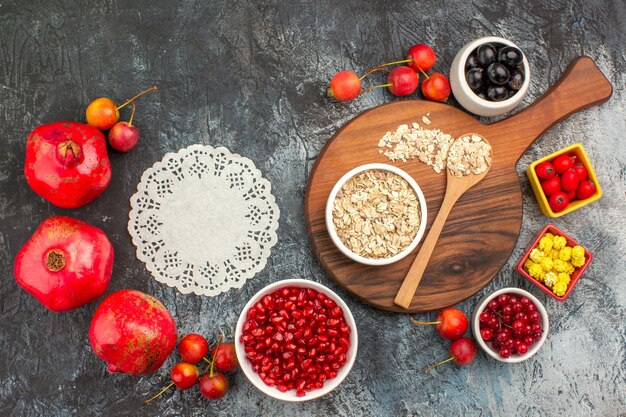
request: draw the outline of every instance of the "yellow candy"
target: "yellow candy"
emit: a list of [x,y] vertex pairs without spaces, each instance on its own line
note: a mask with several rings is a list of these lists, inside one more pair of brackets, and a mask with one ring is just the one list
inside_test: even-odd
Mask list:
[[580,246],[576,245],[578,246],[574,246],[571,251],[571,258],[578,259],[584,259],[584,249]]
[[557,283],[565,283],[565,285],[568,285],[569,284],[571,279],[569,274],[564,272],[559,272],[557,275]]
[[571,265],[575,267],[582,267],[585,263],[585,259],[584,257],[582,258],[572,258],[571,261]]
[[523,266],[526,270],[527,271],[536,263],[531,260],[532,259],[527,259]]
[[565,272],[567,269],[567,264],[566,262],[559,259],[555,259],[554,261],[554,265],[553,267],[555,271],[560,272]]
[[569,261],[571,258],[572,247],[567,246],[559,250],[559,259],[561,259],[563,261]]
[[568,262],[567,265],[567,270],[565,272],[569,275],[570,275],[574,272],[575,268],[571,263],[572,262]]
[[536,248],[531,250],[529,257],[532,261],[537,262],[541,262],[544,257],[544,252]]
[[544,271],[551,271],[553,268],[553,261],[551,258],[547,257],[545,257],[540,263],[541,266]]
[[548,232],[543,236],[549,238],[551,241],[554,237],[554,235],[552,233]]
[[567,245],[567,240],[562,236],[555,236],[553,240],[553,248],[556,249],[561,249]]
[[554,260],[558,259],[559,254],[559,250],[557,249],[552,249],[550,253],[550,258]]
[[564,295],[566,293],[567,289],[567,284],[566,284],[562,282],[558,282],[556,283],[555,283],[552,289],[555,294],[560,297]]
[[540,265],[536,263],[529,268],[528,272],[530,276],[535,278],[541,281],[543,276],[544,272]]
[[539,243],[538,248],[546,253],[548,252],[552,249],[553,243],[551,238],[546,236],[545,236],[540,239]]
[[550,288],[554,287],[553,286],[557,281],[557,276],[555,272],[546,272],[543,280],[544,284]]

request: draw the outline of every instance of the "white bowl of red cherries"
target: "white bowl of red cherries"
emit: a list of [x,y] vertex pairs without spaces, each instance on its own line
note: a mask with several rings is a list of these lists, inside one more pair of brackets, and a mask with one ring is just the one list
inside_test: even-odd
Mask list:
[[538,352],[546,339],[549,327],[548,315],[544,307],[537,298],[528,292],[518,288],[511,287],[499,290],[483,298],[477,305],[472,317],[472,331],[476,340],[481,348],[490,356],[500,361],[508,363],[518,363],[526,360]]
[[242,311],[237,324],[235,336],[236,351],[242,370],[249,380],[262,392],[276,399],[293,402],[311,400],[329,393],[341,383],[351,370],[357,353],[358,337],[354,319],[347,305],[337,294],[321,284],[303,279],[287,279],[268,285],[251,298]]

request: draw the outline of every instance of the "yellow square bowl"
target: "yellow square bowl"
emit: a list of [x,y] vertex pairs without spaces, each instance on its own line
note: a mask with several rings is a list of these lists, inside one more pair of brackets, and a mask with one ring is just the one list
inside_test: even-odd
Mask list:
[[[581,143],[576,143],[540,159],[536,160],[528,166],[526,173],[533,191],[538,202],[541,210],[546,215],[554,218],[562,216],[600,199],[602,196],[602,190],[596,176],[590,161]],[[550,161],[563,154],[568,154],[576,157],[576,161],[583,164],[587,170],[589,179],[596,185],[596,191],[592,196],[584,200],[575,200],[569,203],[563,211],[556,213],[552,210],[548,202],[548,198],[544,193],[537,175],[535,169],[541,162]]]

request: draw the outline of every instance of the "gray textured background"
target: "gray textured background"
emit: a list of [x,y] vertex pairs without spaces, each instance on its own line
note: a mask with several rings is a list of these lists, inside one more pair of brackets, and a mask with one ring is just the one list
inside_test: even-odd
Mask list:
[[[444,0],[414,1],[268,2],[163,0],[116,1],[0,0],[0,271],[0,416],[130,415],[386,415],[515,415],[626,416],[626,303],[625,220],[626,207],[625,92],[626,3],[622,0],[561,1],[521,0],[515,2]],[[516,41],[528,55],[534,75],[525,106],[556,81],[572,58],[582,53],[592,56],[614,86],[612,101],[572,116],[543,135],[521,159],[517,167],[524,194],[524,216],[521,235],[511,258],[491,284],[458,307],[470,314],[480,295],[510,285],[528,289],[547,305],[552,326],[545,347],[532,359],[518,366],[499,363],[481,353],[470,367],[448,365],[425,376],[423,367],[447,356],[447,346],[430,328],[413,328],[405,316],[371,309],[346,294],[325,274],[311,252],[303,220],[303,197],[309,171],[323,145],[340,126],[363,110],[397,99],[380,90],[347,104],[332,103],[322,96],[328,80],[339,69],[353,69],[359,74],[376,64],[397,59],[414,43],[423,42],[433,45],[438,57],[437,69],[446,73],[457,50],[470,39],[493,33]],[[137,377],[106,374],[104,363],[92,353],[86,335],[97,302],[63,315],[47,311],[13,282],[12,259],[39,222],[57,213],[81,218],[105,230],[117,251],[110,291],[131,287],[156,295],[173,312],[181,331],[231,335],[240,309],[251,295],[267,284],[281,278],[302,277],[321,282],[344,295],[357,320],[361,339],[356,365],[341,387],[323,399],[303,404],[284,404],[260,394],[239,372],[234,376],[228,397],[215,403],[204,400],[196,390],[169,393],[148,407],[141,402],[166,383],[173,358],[153,376]],[[279,239],[265,270],[243,288],[212,298],[183,295],[154,281],[136,257],[126,226],[130,198],[143,171],[166,153],[195,143],[223,146],[252,159],[272,183],[281,211]],[[161,89],[139,101],[136,121],[142,136],[139,146],[129,154],[110,153],[114,175],[110,188],[94,202],[78,210],[61,210],[50,205],[31,192],[22,174],[25,139],[34,126],[63,119],[83,120],[85,106],[95,97],[108,96],[120,101],[156,83]],[[594,253],[594,261],[566,303],[555,302],[519,276],[512,267],[532,238],[550,219],[541,214],[523,171],[532,160],[576,142],[584,143],[605,193],[600,202],[553,221]]]

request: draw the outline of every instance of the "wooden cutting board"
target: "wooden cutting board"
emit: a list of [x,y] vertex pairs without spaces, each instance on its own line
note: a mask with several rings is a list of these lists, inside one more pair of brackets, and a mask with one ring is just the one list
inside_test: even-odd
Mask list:
[[[305,198],[305,219],[314,252],[328,273],[345,289],[365,302],[383,309],[401,312],[427,312],[455,304],[473,295],[489,283],[510,257],[518,238],[522,219],[522,195],[518,176],[515,169],[516,162],[529,146],[549,128],[572,113],[608,100],[612,93],[612,86],[589,57],[582,56],[575,59],[558,82],[534,103],[511,117],[489,125],[481,124],[472,116],[463,111],[445,104],[422,100],[400,101],[383,105],[364,112],[346,124],[334,135],[321,152],[310,176]],[[470,132],[482,134],[493,146],[493,161],[490,173],[477,185],[463,195],[452,209],[409,309],[405,310],[394,305],[393,300],[409,268],[421,245],[403,260],[387,266],[368,266],[357,263],[344,256],[332,243],[325,225],[325,204],[332,188],[342,175],[358,165],[377,162],[389,163],[407,171],[419,184],[426,198],[428,214],[427,233],[439,209],[444,195],[446,178],[445,173],[436,174],[431,167],[416,160],[391,162],[379,152],[378,141],[388,131],[394,131],[399,125],[417,122],[425,128],[437,128],[455,137]],[[425,127],[420,118],[428,113],[432,123]]]

